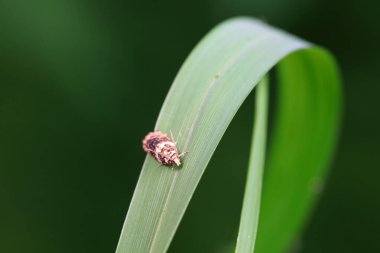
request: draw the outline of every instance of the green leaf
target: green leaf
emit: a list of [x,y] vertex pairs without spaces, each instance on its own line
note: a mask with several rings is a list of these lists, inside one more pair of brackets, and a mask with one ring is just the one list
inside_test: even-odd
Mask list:
[[296,233],[304,222],[313,201],[323,187],[325,172],[332,153],[336,138],[340,114],[341,100],[340,84],[335,63],[327,52],[319,48],[314,47],[306,50],[299,51],[286,57],[279,65],[278,77],[279,81],[279,94],[275,125],[268,156],[268,161],[265,167],[259,227],[257,237],[256,252],[282,252],[284,248],[290,247]]
[[[302,223],[323,178],[326,165],[332,150],[336,133],[340,106],[339,82],[333,58],[324,50],[253,19],[239,18],[226,21],[211,31],[192,52],[180,70],[167,96],[154,129],[168,133],[172,131],[176,139],[179,150],[190,152],[183,160],[183,166],[178,168],[158,167],[158,163],[151,157],[147,156],[136,187],[117,247],[117,252],[163,252],[167,250],[198,183],[211,157],[231,120],[245,99],[255,86],[274,65],[281,61],[279,74],[280,90],[276,124],[269,148],[269,157],[264,176],[262,200],[257,238],[257,252],[278,252],[287,247]],[[250,206],[250,202],[257,203],[260,193],[260,186],[253,186],[254,190],[246,193],[239,238],[246,238],[248,233],[255,230],[257,223],[254,218],[249,217],[250,223],[245,223],[244,210],[253,210],[252,215],[258,215],[259,206]],[[265,130],[255,131],[259,139],[256,146],[265,147]],[[253,139],[254,146],[251,157],[256,157],[255,152],[259,152],[258,159],[263,159],[264,150],[257,150]],[[248,247],[237,248],[238,252],[250,252],[255,243],[251,242]],[[249,172],[248,183],[261,180],[250,177],[261,171]],[[251,160],[250,167],[255,168],[254,164],[263,162]]]
[[265,78],[258,86],[257,90],[256,111],[256,115],[254,125],[254,130],[252,140],[252,145],[246,185],[242,212],[236,249],[236,252],[253,252],[256,236],[260,206],[261,191],[264,165],[267,133],[268,93],[268,83]]

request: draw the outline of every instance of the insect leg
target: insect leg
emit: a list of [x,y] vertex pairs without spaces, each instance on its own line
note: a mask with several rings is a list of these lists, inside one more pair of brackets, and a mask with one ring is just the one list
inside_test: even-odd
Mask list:
[[180,154],[179,154],[178,158],[179,156],[179,158],[184,156],[188,153],[190,152],[188,151],[186,151],[184,152]]
[[170,129],[170,136],[175,145],[177,144],[177,143],[174,138],[172,131]]

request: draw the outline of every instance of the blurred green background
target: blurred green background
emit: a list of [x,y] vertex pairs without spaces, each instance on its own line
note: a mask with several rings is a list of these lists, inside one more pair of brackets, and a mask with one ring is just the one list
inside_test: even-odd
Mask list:
[[[145,155],[141,148],[141,138],[152,129],[166,94],[179,67],[196,43],[215,25],[227,18],[239,15],[255,16],[271,24],[331,50],[341,65],[345,97],[343,121],[339,145],[325,189],[308,223],[291,248],[291,252],[380,252],[380,200],[380,165],[379,152],[380,134],[379,99],[380,39],[378,14],[379,6],[377,1],[277,0],[249,0],[157,1],[140,1],[14,0],[0,0],[0,252],[114,252],[119,235]],[[169,252],[231,252],[236,239],[244,185],[253,112],[253,98],[251,95],[242,107],[222,141],[203,178],[172,244]]]

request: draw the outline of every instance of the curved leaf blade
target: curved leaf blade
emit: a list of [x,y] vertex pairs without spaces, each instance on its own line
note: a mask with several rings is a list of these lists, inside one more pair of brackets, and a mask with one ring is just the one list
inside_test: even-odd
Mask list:
[[269,151],[267,163],[265,167],[260,218],[257,239],[256,252],[274,253],[290,247],[296,233],[301,227],[307,217],[308,211],[323,187],[327,166],[333,150],[337,135],[341,104],[341,94],[339,77],[337,68],[333,59],[326,51],[320,48],[314,47],[306,50],[298,51],[288,56],[280,63],[278,72],[279,86],[279,95],[275,126]]
[[238,236],[235,252],[253,252],[254,248],[258,224],[260,207],[261,192],[266,149],[267,129],[268,99],[268,80],[265,78],[258,84],[256,98],[256,107],[251,149],[248,169],[247,180],[246,184],[241,217]]
[[[157,168],[157,163],[150,157],[146,158],[123,228],[118,245],[117,252],[162,252],[166,251],[199,181],[217,145],[231,120],[242,103],[258,82],[271,68],[285,56],[294,51],[310,47],[308,43],[252,19],[241,18],[228,21],[215,28],[196,48],[190,55],[179,72],[171,88],[160,113],[155,129],[166,132],[173,131],[180,151],[189,151],[188,156],[184,159],[182,167],[174,169],[166,168]],[[266,220],[271,219],[269,215],[260,220],[259,234],[268,225],[274,225]],[[326,125],[324,131],[330,133],[335,132],[335,126]],[[273,194],[269,191],[264,197],[263,201],[270,198]],[[266,242],[259,237],[259,242],[265,250]],[[327,154],[330,150],[330,144],[325,149]],[[267,203],[263,207],[272,208]],[[330,139],[326,137],[326,142],[330,143]]]

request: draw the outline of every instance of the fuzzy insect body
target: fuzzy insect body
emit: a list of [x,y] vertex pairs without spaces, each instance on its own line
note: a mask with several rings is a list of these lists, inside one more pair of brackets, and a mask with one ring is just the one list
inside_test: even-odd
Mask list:
[[152,156],[160,163],[164,165],[175,165],[179,166],[181,163],[179,158],[185,154],[179,154],[176,145],[176,143],[165,134],[159,131],[154,131],[156,132],[151,132],[147,134],[143,140],[142,145],[144,150]]

